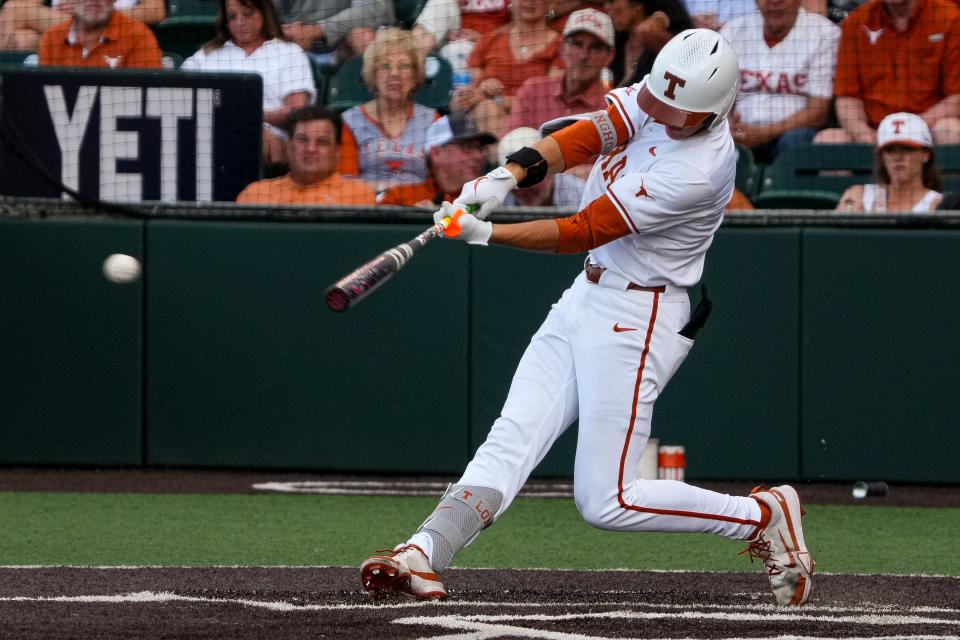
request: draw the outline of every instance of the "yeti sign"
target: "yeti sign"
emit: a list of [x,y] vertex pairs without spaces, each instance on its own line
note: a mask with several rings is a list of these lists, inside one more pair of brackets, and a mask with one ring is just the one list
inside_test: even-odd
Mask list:
[[[18,70],[2,72],[2,168],[0,194],[22,196],[68,197],[55,181],[90,198],[116,202],[233,200],[242,187],[259,177],[261,151],[262,87],[260,76],[245,74],[195,74],[113,70],[109,71]],[[43,172],[50,175],[54,181],[42,179]]]

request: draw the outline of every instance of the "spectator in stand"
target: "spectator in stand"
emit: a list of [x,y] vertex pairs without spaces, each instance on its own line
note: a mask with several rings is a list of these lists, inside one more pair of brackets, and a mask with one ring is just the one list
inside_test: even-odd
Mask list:
[[684,0],[686,8],[696,27],[718,30],[724,26],[730,20],[755,13],[757,9],[755,0]]
[[427,0],[414,22],[411,30],[417,49],[423,57],[447,41],[448,36],[460,31],[462,22],[460,6],[457,0]]
[[72,17],[48,29],[39,41],[39,65],[121,68],[162,68],[162,53],[152,32],[144,23],[114,10],[114,0],[81,0],[72,5]]
[[424,80],[424,66],[411,33],[391,26],[378,32],[376,39],[365,51],[363,57],[362,78],[375,97],[370,101],[347,110],[343,113],[344,130],[339,169],[342,174],[358,177],[375,187],[378,194],[392,185],[419,183],[427,179],[428,173],[424,151],[427,129],[440,116],[435,110],[413,102],[413,95]]
[[[523,206],[549,206],[575,211],[579,208],[585,188],[585,180],[572,172],[566,171],[549,177],[530,187],[517,188],[510,192],[503,203],[504,207]],[[507,156],[524,147],[531,147],[542,138],[537,129],[529,127],[519,127],[508,132],[500,141],[497,148],[499,165],[504,166],[507,162]],[[570,18],[569,24],[574,18]]]
[[517,92],[506,129],[513,130],[519,127],[537,128],[545,122],[566,115],[606,109],[604,97],[607,90],[601,80],[601,73],[610,63],[614,55],[614,28],[610,17],[594,9],[588,8],[579,10],[570,15],[563,33],[561,54],[565,67],[562,76],[548,75],[527,79]]
[[547,11],[545,15],[545,19],[548,25],[555,31],[562,34],[566,26],[567,21],[573,12],[587,8],[602,9],[603,0],[548,0],[547,5]]
[[436,120],[427,130],[424,151],[429,172],[426,180],[420,183],[399,185],[387,189],[378,199],[379,204],[418,206],[434,210],[444,201],[452,201],[457,198],[464,183],[481,174],[484,166],[486,145],[498,142],[496,136],[489,132],[480,130],[473,119],[462,113],[454,113]]
[[482,37],[468,59],[472,85],[459,87],[453,93],[450,104],[451,111],[469,111],[481,128],[499,133],[512,106],[513,96],[527,78],[547,75],[557,63],[560,36],[545,23],[546,0],[513,0],[511,20],[508,24]]
[[[41,0],[7,0],[0,10],[0,49],[30,51],[37,50],[41,35],[51,27],[73,16],[72,0],[55,0],[48,6]],[[166,15],[164,0],[117,0],[113,7],[130,18],[152,25],[162,22]]]
[[616,35],[615,45],[616,55],[610,66],[613,75],[612,82],[618,86],[629,86],[642,80],[650,71],[657,53],[674,35],[692,27],[691,21],[680,0],[605,0],[605,9],[612,19]]
[[856,185],[849,188],[843,195],[837,207],[837,211],[854,212],[927,212],[936,209],[942,198],[942,181],[933,157],[933,139],[929,128],[923,119],[911,113],[895,113],[885,117],[878,128],[875,173],[876,184]]
[[836,114],[842,127],[823,130],[815,138],[816,143],[849,143],[876,144],[877,127],[883,118],[891,113],[906,112],[918,114],[929,126],[935,144],[960,144],[960,10],[952,0],[873,0],[852,11],[842,25],[834,89]]
[[[396,20],[392,0],[277,0],[277,10],[285,37],[301,46],[308,53],[322,55],[336,51],[338,60],[342,61],[362,53],[375,38],[376,30],[381,26],[394,24]],[[321,57],[320,61],[331,61]]]
[[734,141],[750,148],[758,162],[770,163],[778,153],[793,145],[810,143],[816,134],[827,122],[833,91],[833,82],[840,29],[825,17],[807,11],[801,7],[801,0],[757,0],[758,13],[736,18],[726,23],[720,32],[736,51],[740,68],[740,88],[731,124]]
[[220,0],[216,24],[216,36],[181,65],[181,70],[217,72],[247,72],[259,74],[263,79],[263,152],[265,163],[286,164],[286,122],[292,110],[309,105],[316,96],[316,86],[309,60],[300,48],[283,37],[272,0]]
[[335,112],[322,107],[310,106],[292,111],[287,119],[289,136],[286,143],[289,162],[289,173],[281,177],[257,181],[247,186],[237,197],[237,203],[244,204],[307,205],[375,205],[375,195],[372,189],[362,181],[340,175],[336,169],[342,130],[341,117]]
[[466,62],[476,43],[481,37],[507,23],[509,19],[509,0],[427,0],[413,27],[413,31],[418,48],[422,55],[438,47],[440,55],[449,61],[455,72],[465,70],[467,66]]

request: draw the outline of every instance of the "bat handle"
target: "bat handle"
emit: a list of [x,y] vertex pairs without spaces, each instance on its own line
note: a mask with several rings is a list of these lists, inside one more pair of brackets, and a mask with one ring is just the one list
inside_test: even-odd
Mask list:
[[441,224],[443,228],[444,235],[450,238],[457,237],[462,232],[462,228],[458,221],[465,212],[472,213],[478,210],[479,206],[475,204],[468,204],[462,208],[458,208],[452,216],[445,216],[442,220]]

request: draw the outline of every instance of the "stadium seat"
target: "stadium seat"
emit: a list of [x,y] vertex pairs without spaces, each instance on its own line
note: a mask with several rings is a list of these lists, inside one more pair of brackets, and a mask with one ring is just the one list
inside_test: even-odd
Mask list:
[[[346,61],[330,79],[327,105],[341,111],[373,99],[372,94],[362,80],[362,57],[355,57]],[[452,85],[452,68],[449,62],[443,58],[435,55],[428,55],[425,64],[425,82],[413,97],[415,102],[441,111],[446,112]]]
[[167,19],[155,26],[154,30],[161,49],[188,57],[198,50],[201,45],[214,37],[218,4],[217,0],[168,0]]
[[34,51],[24,50],[6,50],[4,51],[0,51],[0,65],[7,66],[21,66],[27,57],[35,53]]
[[951,191],[960,191],[960,145],[943,145],[935,148],[935,162],[940,171],[943,182],[943,188],[944,192]]
[[327,106],[342,111],[371,100],[373,96],[362,80],[362,58],[358,56],[347,60],[330,79]]
[[756,162],[750,148],[743,145],[737,144],[736,186],[748,199],[752,199],[759,188],[762,176],[762,168]]
[[421,12],[427,0],[394,0],[393,4],[398,26],[408,30],[412,28],[414,22]]
[[448,106],[451,93],[453,87],[452,83],[453,71],[451,64],[443,57],[431,54],[427,56],[425,63],[425,81],[415,95],[414,100],[418,103],[438,110],[445,113],[448,111]]
[[771,165],[764,169],[759,193],[752,198],[755,208],[814,209],[833,209],[846,189],[851,185],[871,182],[874,164],[874,150],[872,146],[856,144],[838,145],[811,145],[794,146],[779,154]]
[[173,52],[164,51],[161,58],[164,69],[178,69],[184,60],[183,56]]

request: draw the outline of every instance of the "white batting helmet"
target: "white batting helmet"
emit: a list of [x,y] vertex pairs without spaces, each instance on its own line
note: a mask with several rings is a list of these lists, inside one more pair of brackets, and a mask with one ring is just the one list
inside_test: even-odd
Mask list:
[[638,106],[661,123],[678,128],[687,127],[706,122],[707,127],[714,128],[725,119],[735,101],[739,84],[739,69],[736,55],[730,44],[715,31],[701,28],[686,30],[676,35],[665,45],[656,58],[645,84],[638,97]]

